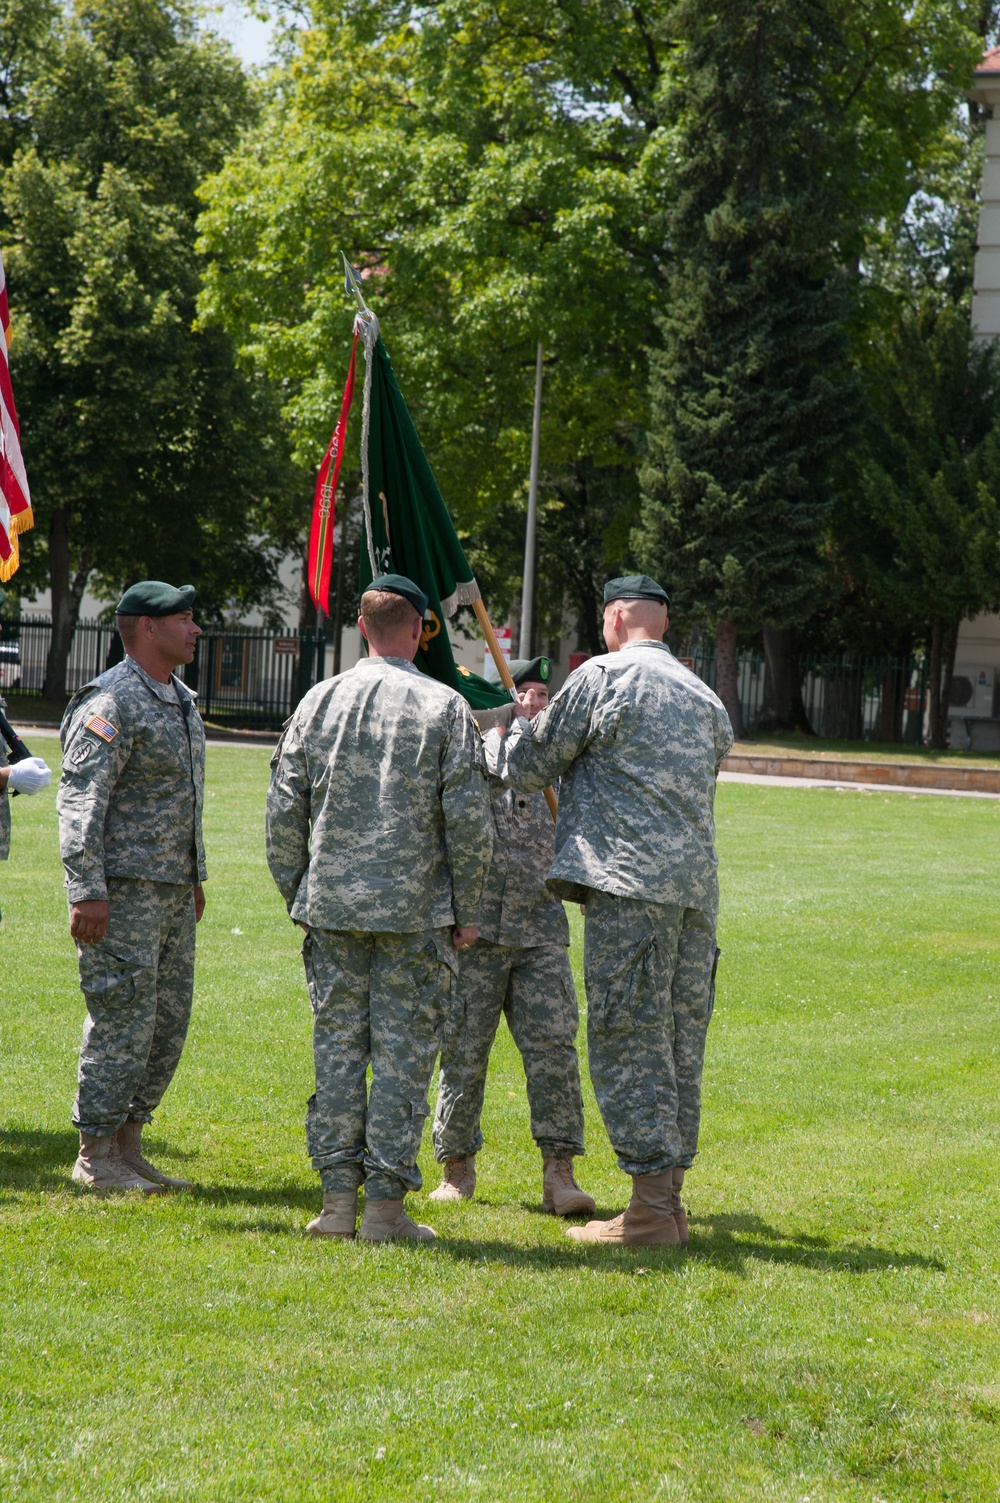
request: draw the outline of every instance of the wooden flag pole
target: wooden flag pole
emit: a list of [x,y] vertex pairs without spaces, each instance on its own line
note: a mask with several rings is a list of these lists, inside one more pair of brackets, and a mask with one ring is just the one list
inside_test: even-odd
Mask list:
[[[484,636],[501,681],[510,694],[512,699],[516,699],[516,689],[505,657],[501,650],[482,600],[478,598],[473,603],[473,609]],[[554,790],[548,786],[544,791],[547,804],[553,820],[557,818],[557,801]]]

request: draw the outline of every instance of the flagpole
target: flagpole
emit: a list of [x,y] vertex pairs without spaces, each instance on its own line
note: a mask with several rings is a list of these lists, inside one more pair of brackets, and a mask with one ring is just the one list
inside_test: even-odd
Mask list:
[[[501,650],[481,597],[471,602],[477,620],[483,632],[490,653],[502,683],[511,695],[512,700],[516,699],[516,688],[506,658]],[[551,787],[547,787],[544,791],[547,804],[553,820],[556,820],[558,807],[555,793]]]
[[316,617],[315,657],[317,669],[316,682],[320,682],[325,675],[325,655],[326,647],[324,631],[325,619],[325,614],[321,607],[317,606]]
[[340,673],[342,657],[342,642],[344,627],[344,608],[347,514],[345,497],[341,509],[340,546],[338,558],[336,590],[336,611],[334,641],[334,677]]
[[531,657],[534,622],[537,522],[537,502],[543,371],[543,346],[540,341],[537,345],[534,401],[524,559],[519,637],[519,654],[522,658]]

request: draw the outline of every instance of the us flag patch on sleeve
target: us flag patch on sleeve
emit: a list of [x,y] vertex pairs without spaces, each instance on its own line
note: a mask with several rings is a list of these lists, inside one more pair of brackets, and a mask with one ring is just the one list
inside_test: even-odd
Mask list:
[[101,717],[95,715],[85,722],[85,728],[92,731],[106,742],[111,743],[119,733],[118,729]]

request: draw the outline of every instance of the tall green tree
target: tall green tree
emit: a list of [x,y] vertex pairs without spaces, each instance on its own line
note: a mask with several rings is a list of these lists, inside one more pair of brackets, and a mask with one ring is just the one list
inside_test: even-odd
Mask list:
[[645,347],[659,286],[660,212],[639,167],[650,138],[648,124],[623,105],[627,88],[648,98],[655,83],[656,50],[636,8],[451,0],[433,7],[367,1],[314,6],[311,28],[296,34],[260,131],[205,190],[204,244],[212,259],[202,308],[234,335],[247,362],[282,386],[302,468],[313,471],[329,433],[343,378],[350,324],[337,251],[342,247],[370,274],[366,284],[419,430],[492,609],[510,609],[520,587],[535,353],[540,340],[545,349],[540,526],[539,616],[549,633],[560,631],[568,608],[596,651],[599,584],[629,560],[628,524],[637,508],[636,460],[646,401]]
[[[647,562],[670,580],[680,620],[715,631],[719,692],[742,735],[736,664],[737,635],[763,633],[773,675],[793,629],[812,615],[824,572],[821,552],[834,508],[835,459],[851,441],[860,410],[846,338],[857,304],[857,265],[876,212],[872,181],[889,197],[905,192],[907,148],[937,129],[947,102],[915,74],[934,36],[913,34],[902,6],[880,7],[888,31],[878,39],[895,65],[896,76],[865,47],[858,18],[834,0],[717,0],[708,7],[699,2],[679,6],[673,19],[681,44],[669,70],[663,105],[673,131],[663,190],[672,200],[668,218],[670,260],[659,350],[652,356],[652,415],[643,480],[642,526],[636,538]],[[909,63],[908,89],[914,121],[905,127],[899,119],[900,63]],[[946,29],[936,40],[946,57],[968,40],[964,31]]]
[[967,307],[925,299],[917,310],[904,310],[892,337],[872,355],[866,375],[870,384],[869,413],[863,444],[857,449],[855,487],[840,519],[839,545],[857,592],[878,601],[883,615],[898,631],[920,636],[926,647],[930,743],[944,748],[958,631],[963,619],[1000,604],[1000,353],[994,343],[978,343],[971,332]]
[[[828,569],[818,611],[804,632],[810,647],[908,657],[915,650],[926,654],[930,686],[930,736],[939,745],[946,734],[949,688],[959,621],[991,600],[991,431],[995,416],[995,365],[989,353],[977,347],[969,328],[984,123],[982,112],[963,95],[977,57],[995,38],[1000,8],[991,4],[956,7],[956,16],[967,36],[950,69],[938,67],[939,91],[948,107],[937,130],[925,133],[904,177],[905,197],[898,212],[871,226],[860,269],[858,312],[851,329],[853,358],[859,373],[865,408],[856,443],[837,468],[838,500],[826,550]],[[883,686],[880,738],[895,741],[902,733],[902,679],[897,677],[896,693]]]
[[[20,585],[40,588],[46,571],[52,595],[53,631],[45,681],[46,695],[62,694],[69,645],[87,583],[109,598],[144,573],[194,579],[209,613],[233,600],[259,600],[275,588],[278,546],[267,541],[274,508],[287,483],[274,396],[239,372],[223,332],[194,329],[200,267],[195,249],[198,182],[221,162],[253,114],[246,78],[225,46],[197,30],[194,10],[153,0],[83,0],[72,11],[49,11],[47,30],[36,27],[23,68],[11,70],[0,138],[8,153],[0,191],[0,229],[7,254],[15,332],[14,363],[23,442],[42,548],[27,549]],[[7,15],[10,33],[0,39],[15,53],[21,44],[14,15]]]

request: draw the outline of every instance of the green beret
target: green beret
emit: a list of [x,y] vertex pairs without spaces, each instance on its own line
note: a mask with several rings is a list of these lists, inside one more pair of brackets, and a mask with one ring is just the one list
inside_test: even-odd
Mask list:
[[623,600],[651,600],[669,606],[669,596],[657,582],[645,575],[630,575],[616,578],[607,582],[604,589],[604,605]]
[[[508,665],[515,687],[519,687],[527,682],[540,682],[547,685],[551,674],[550,661],[547,656],[538,656],[529,660],[518,659],[510,661]],[[486,674],[488,680],[495,683],[499,682],[499,675],[491,659]]]
[[375,590],[391,593],[401,596],[411,603],[420,616],[424,617],[428,604],[428,597],[410,578],[394,573],[386,573],[374,578],[366,588],[362,595]]
[[130,586],[125,592],[115,609],[115,614],[157,617],[161,617],[192,610],[196,591],[193,585],[176,587],[162,581],[146,580]]

